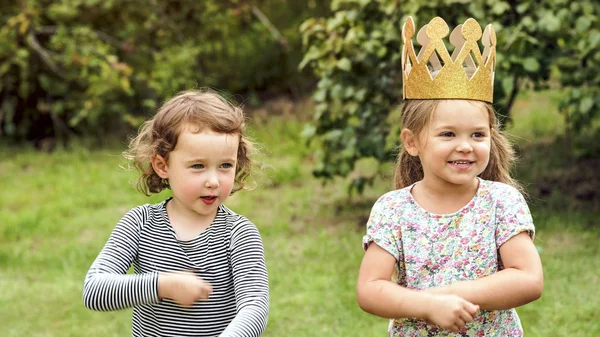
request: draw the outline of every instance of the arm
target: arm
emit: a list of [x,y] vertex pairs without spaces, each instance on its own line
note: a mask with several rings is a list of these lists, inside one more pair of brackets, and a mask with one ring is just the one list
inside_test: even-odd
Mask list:
[[424,319],[443,328],[456,332],[468,322],[472,320],[477,311],[478,307],[457,296],[431,294],[426,292],[411,290],[393,283],[390,280],[396,260],[393,256],[375,243],[371,243],[368,247],[360,267],[357,285],[357,298],[361,309],[378,316],[388,318],[411,318]]
[[268,278],[262,241],[257,228],[247,220],[241,219],[241,223],[233,226],[231,245],[231,261],[236,299],[237,313],[220,337],[256,337],[262,334],[266,327],[269,309],[269,299]]
[[390,281],[396,260],[393,256],[375,243],[371,243],[367,249],[364,256],[360,267],[357,285],[357,297],[358,303],[362,310],[381,317],[388,318],[397,318],[406,317],[422,319],[426,319],[429,305],[431,307],[431,301],[434,296],[402,287]]
[[462,281],[447,286],[427,289],[425,292],[443,294],[453,294],[462,297],[486,310],[498,310],[514,308],[536,300],[541,296],[543,288],[543,272],[539,255],[532,241],[527,232],[521,232],[504,243],[499,250],[505,269],[493,274],[476,280]]
[[139,229],[144,217],[143,208],[135,208],[126,214],[118,223],[104,247],[90,268],[84,281],[83,298],[86,307],[93,310],[106,311],[118,310],[148,303],[155,303],[159,301],[157,290],[159,276],[157,272],[144,274],[128,275],[126,273],[136,256],[138,249]]

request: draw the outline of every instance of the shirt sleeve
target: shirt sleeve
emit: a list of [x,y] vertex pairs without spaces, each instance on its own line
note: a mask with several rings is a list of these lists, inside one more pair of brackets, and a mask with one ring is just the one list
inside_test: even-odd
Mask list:
[[269,306],[269,298],[268,277],[265,260],[263,244],[258,230],[254,224],[244,218],[240,218],[238,223],[232,227],[231,250],[230,255],[234,284],[237,312],[235,317],[220,336],[225,337],[256,337],[261,335],[265,330],[268,318]]
[[400,252],[402,251],[401,242],[401,235],[400,226],[394,211],[394,204],[389,198],[384,195],[375,203],[371,211],[367,224],[366,234],[363,238],[363,249],[366,250],[371,242],[375,243],[383,249],[390,253],[397,261],[401,261]]
[[533,241],[535,234],[535,230],[531,214],[528,206],[523,196],[519,191],[512,187],[506,186],[507,188],[500,196],[497,201],[496,208],[496,229],[495,233],[496,239],[496,247],[497,249],[510,239],[520,233],[527,231]]
[[113,311],[133,307],[139,305],[159,302],[158,291],[158,272],[143,274],[126,274],[137,255],[140,229],[145,217],[144,208],[140,206],[131,210],[119,221],[105,245],[91,266],[85,278],[83,290],[83,299],[85,304],[89,309],[101,311]]

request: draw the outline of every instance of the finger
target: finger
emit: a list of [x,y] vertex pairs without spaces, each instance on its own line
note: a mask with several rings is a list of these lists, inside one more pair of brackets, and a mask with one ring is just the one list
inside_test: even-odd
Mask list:
[[468,302],[465,308],[471,315],[475,316],[479,310],[479,306]]
[[461,311],[459,315],[460,315],[460,317],[465,323],[465,324],[472,321],[473,319],[473,315],[471,315],[468,311],[464,310],[466,311]]
[[209,296],[212,295],[213,291],[212,287],[209,284],[208,286],[204,286],[200,288],[200,294],[202,299],[208,299]]
[[206,282],[202,282],[200,285],[200,288],[208,294],[212,294],[213,290],[212,285],[210,283]]
[[190,308],[194,306],[192,305],[196,302],[189,302],[185,301],[185,302],[178,303],[181,304],[179,305],[185,308]]
[[453,332],[458,332],[458,327],[455,325],[451,325],[446,329]]

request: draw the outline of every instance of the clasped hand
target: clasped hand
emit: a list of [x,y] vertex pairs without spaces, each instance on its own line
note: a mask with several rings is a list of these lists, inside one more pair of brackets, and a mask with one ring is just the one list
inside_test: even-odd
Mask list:
[[480,307],[456,295],[452,295],[432,294],[431,305],[428,311],[425,319],[428,324],[432,324],[453,332],[457,332],[464,327],[467,323],[471,322],[476,315]]
[[207,300],[213,291],[212,286],[201,278],[197,276],[192,272],[188,271],[184,271],[180,272],[159,273],[158,290],[158,296],[162,299],[169,299],[183,306],[192,306],[196,301],[203,300]]

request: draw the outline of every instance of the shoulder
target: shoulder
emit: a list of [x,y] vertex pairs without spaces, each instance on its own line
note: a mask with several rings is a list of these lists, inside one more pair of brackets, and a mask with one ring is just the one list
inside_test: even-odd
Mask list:
[[390,191],[386,193],[379,197],[375,204],[376,205],[383,205],[388,206],[402,204],[410,201],[411,197],[410,190],[412,186],[411,186],[400,189]]
[[510,185],[501,182],[485,180],[481,180],[482,187],[492,198],[500,202],[506,201],[510,202],[515,201],[524,200],[522,193],[516,188]]
[[121,219],[120,224],[127,226],[134,226],[141,230],[145,224],[149,223],[158,222],[163,217],[163,213],[164,205],[165,201],[159,203],[153,204],[145,204],[137,206],[129,210]]
[[524,196],[517,188],[500,182],[488,181],[481,181],[487,184],[488,192],[488,200],[492,203],[497,214],[502,218],[506,217],[510,214],[515,215],[525,215],[530,217],[530,211]]
[[237,235],[259,235],[259,232],[257,226],[247,218],[244,216],[235,212],[224,205],[221,205],[220,208],[224,214],[226,219],[227,228],[231,231],[231,236],[233,237]]

